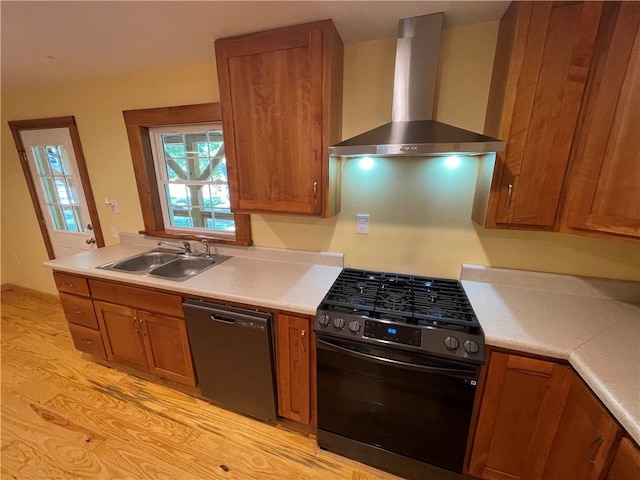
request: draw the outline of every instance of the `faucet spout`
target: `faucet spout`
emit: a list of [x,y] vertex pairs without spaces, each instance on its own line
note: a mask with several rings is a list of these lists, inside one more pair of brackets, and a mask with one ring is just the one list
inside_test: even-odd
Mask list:
[[189,256],[192,254],[191,245],[188,241],[185,241],[181,242],[182,246],[166,241],[158,241],[157,244],[158,246],[162,245],[166,245],[175,248],[182,250],[185,256]]
[[210,247],[209,242],[207,239],[203,239],[201,243],[204,245],[206,252],[206,257],[211,257],[210,251]]

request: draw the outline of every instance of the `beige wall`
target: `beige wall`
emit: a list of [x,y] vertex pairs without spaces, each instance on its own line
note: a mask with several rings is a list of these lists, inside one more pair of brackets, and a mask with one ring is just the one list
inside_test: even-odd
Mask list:
[[[356,159],[343,161],[342,212],[332,219],[263,215],[251,216],[255,245],[344,252],[346,266],[457,278],[462,262],[545,271],[640,280],[640,247],[629,243],[550,233],[485,230],[474,225],[470,219],[478,159],[465,158],[457,169],[447,169],[442,158],[377,159],[371,171],[361,170]],[[118,242],[110,238],[110,225],[121,231],[136,232],[143,227],[121,110],[218,101],[217,83],[213,61],[177,71],[146,72],[125,78],[97,79],[79,84],[54,85],[37,90],[2,91],[2,283],[14,283],[46,291],[55,291],[49,270],[40,265],[47,259],[6,120],[68,115],[75,115],[107,244]],[[497,29],[497,22],[444,30],[435,118],[455,125],[482,131]],[[393,73],[394,39],[384,39],[345,47],[344,110],[344,139],[385,122],[390,119]],[[370,235],[355,235],[355,213],[371,214]],[[113,214],[103,205],[104,196],[118,200],[121,213]]]

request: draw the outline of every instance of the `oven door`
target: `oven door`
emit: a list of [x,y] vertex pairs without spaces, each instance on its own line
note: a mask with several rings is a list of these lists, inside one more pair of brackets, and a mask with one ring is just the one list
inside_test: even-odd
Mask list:
[[460,473],[462,468],[479,370],[477,366],[397,349],[322,336],[317,336],[317,376],[319,444],[323,431],[410,458]]

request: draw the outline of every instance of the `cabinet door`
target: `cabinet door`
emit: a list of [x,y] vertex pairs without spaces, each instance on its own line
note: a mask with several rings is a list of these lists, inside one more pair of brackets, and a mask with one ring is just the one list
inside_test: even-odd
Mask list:
[[227,165],[231,190],[231,209],[238,212],[277,212],[321,215],[323,211],[324,194],[328,194],[328,152],[331,116],[336,114],[328,111],[335,93],[331,89],[341,90],[341,82],[336,81],[330,71],[335,63],[341,70],[342,44],[331,21],[323,21],[228,39],[217,40],[215,45],[223,119]]
[[94,305],[101,331],[107,356],[109,360],[143,371],[149,371],[145,352],[143,339],[140,328],[140,321],[134,309],[127,307],[98,301],[94,301]]
[[506,151],[498,154],[484,225],[491,227],[513,225],[549,229],[554,226],[575,129],[577,122],[602,8],[602,2],[513,2],[501,22],[488,108],[485,132],[508,141]]
[[577,375],[572,375],[571,387],[544,470],[542,478],[551,480],[558,479],[569,479],[596,480],[600,479],[608,462],[612,446],[622,434],[616,423],[594,395]]
[[581,128],[578,132],[570,179],[570,188],[566,207],[568,212],[567,227],[580,230],[622,235],[632,238],[640,238],[640,36],[640,2],[612,2],[605,5],[602,26],[599,32]]
[[536,479],[540,478],[568,389],[569,367],[551,362],[502,353],[492,352],[470,462],[469,473],[484,479]]
[[195,376],[185,324],[185,320],[142,311],[138,311],[137,315],[141,325],[146,354],[150,373],[191,386],[195,386]]
[[278,400],[279,415],[305,424],[310,424],[310,395],[311,379],[310,375],[311,363],[310,323],[309,319],[306,318],[277,314],[276,337],[277,376]]
[[623,438],[620,444],[612,465],[606,478],[606,480],[637,480],[640,476],[640,450],[627,438]]

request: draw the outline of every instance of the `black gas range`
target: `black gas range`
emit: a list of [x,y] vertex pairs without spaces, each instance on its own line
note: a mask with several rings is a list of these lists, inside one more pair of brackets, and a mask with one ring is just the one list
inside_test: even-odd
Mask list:
[[315,330],[318,334],[346,338],[364,342],[386,344],[405,349],[417,350],[476,364],[484,364],[484,335],[466,294],[459,281],[455,280],[351,269],[346,268],[342,271],[318,308],[315,323]]
[[320,447],[410,479],[458,479],[462,471],[477,382],[485,351],[483,332],[461,284],[455,280],[344,268],[317,309],[315,323],[317,359],[318,443]]

